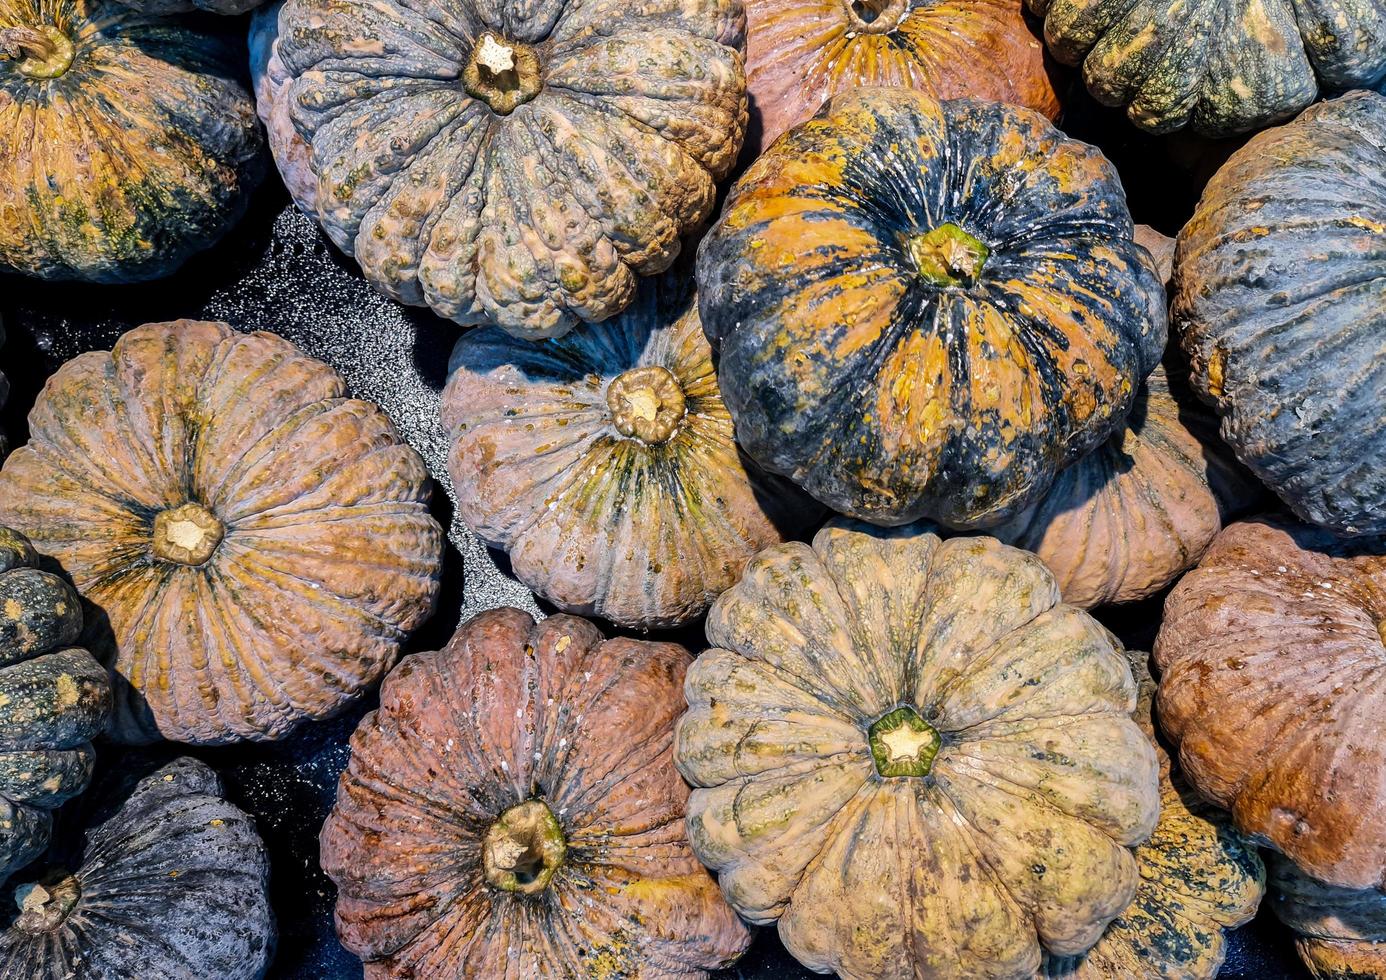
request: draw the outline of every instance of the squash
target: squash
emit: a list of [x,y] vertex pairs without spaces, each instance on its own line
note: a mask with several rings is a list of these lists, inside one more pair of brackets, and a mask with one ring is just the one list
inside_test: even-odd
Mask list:
[[1027,20],[1022,5],[1005,0],[760,0],[747,4],[746,69],[752,131],[758,151],[793,126],[811,117],[824,102],[838,93],[856,87],[907,85],[941,99],[965,96],[1024,105],[1054,119],[1061,107],[1044,47]]
[[312,170],[308,145],[298,133],[292,119],[287,92],[290,79],[278,53],[278,19],[285,0],[278,0],[258,8],[252,15],[249,30],[250,65],[257,110],[266,132],[266,141],[282,180],[296,206],[310,216],[316,215],[317,179]]
[[1150,254],[1132,240],[1133,228],[1115,172],[1095,148],[1068,139],[1030,110],[964,99],[940,103],[913,89],[850,90],[768,149],[732,188],[721,218],[700,246],[697,270],[701,322],[720,354],[719,381],[741,445],[763,468],[787,476],[834,510],[880,524],[901,524],[925,515],[954,527],[997,524],[1037,500],[1061,470],[1120,429],[1142,381],[1158,361],[1165,342],[1164,292]]
[[1360,91],[1310,108],[1291,124],[1260,134],[1230,158],[1208,185],[1192,219],[1180,233],[1172,310],[1180,341],[1191,362],[1195,387],[1219,408],[1223,435],[1242,461],[1301,518],[1345,534],[1386,533],[1386,399],[1386,331],[1382,330],[1381,311],[1386,302],[1386,187],[1379,178],[1386,165],[1386,96]]
[[85,826],[75,826],[61,837],[46,873],[13,889],[17,914],[8,915],[0,935],[0,980],[128,980],[134,978],[257,980],[265,975],[274,949],[275,928],[268,895],[269,860],[252,818],[227,801],[218,776],[207,765],[186,756],[159,768],[130,787],[115,783],[116,790],[103,796]]
[[1223,137],[1253,130],[1295,114],[1314,100],[1318,91],[1362,87],[1386,77],[1386,4],[1381,0],[1337,0],[1328,4],[1294,0],[1202,0],[1194,3],[1166,0],[1026,0],[1030,10],[1044,19],[1044,36],[1053,55],[1065,64],[1081,65],[1089,92],[1104,105],[1125,107],[1129,121],[1148,132],[1167,133],[1187,126],[1204,136]]
[[1386,887],[1386,751],[1378,732],[1386,701],[1386,539],[1342,539],[1304,525],[1267,518],[1233,524],[1220,533],[1196,570],[1185,576],[1169,596],[1154,652],[1161,676],[1158,704],[1162,727],[1177,748],[1185,777],[1206,798],[1232,812],[1239,830],[1284,853],[1305,872],[1332,885],[1353,888]]
[[811,543],[777,544],[752,560],[741,581],[717,600],[706,619],[710,648],[690,667],[684,689],[690,707],[678,726],[674,761],[695,789],[688,803],[689,841],[739,913],[756,924],[776,923],[785,948],[809,969],[844,977],[1031,977],[1041,967],[1041,954],[1076,955],[1091,947],[1136,894],[1137,864],[1128,847],[1150,836],[1158,814],[1158,765],[1153,747],[1129,715],[1136,705],[1136,687],[1116,639],[1085,612],[1060,603],[1057,584],[1038,558],[985,537],[940,538],[915,528],[882,529],[835,519]]
[[606,319],[631,303],[638,276],[662,272],[679,252],[681,236],[699,229],[714,207],[715,182],[731,170],[747,125],[742,55],[744,16],[739,0],[560,0],[538,5],[492,5],[471,0],[448,0],[425,11],[402,0],[289,0],[280,12],[278,54],[286,72],[291,118],[309,146],[320,221],[332,241],[358,261],[368,281],[399,302],[422,305],[459,324],[494,324],[527,339],[561,335],[580,322]]
[[1317,980],[1383,980],[1386,976],[1386,891],[1371,888],[1358,890],[1335,887],[1308,877],[1282,856],[1271,854],[1270,863],[1275,899],[1272,907],[1280,920],[1296,932],[1296,946],[1303,961]]
[[624,627],[673,627],[700,616],[717,596],[735,582],[748,558],[819,517],[822,508],[739,456],[695,304],[690,275],[645,280],[632,307],[614,318],[555,339],[534,342],[513,338],[495,327],[465,333],[453,351],[441,412],[451,445],[449,463],[459,514],[487,544],[507,550],[515,575],[531,589],[568,612],[601,616]]
[[465,622],[442,651],[409,656],[385,679],[379,709],[366,716],[352,736],[350,760],[321,836],[321,864],[339,888],[336,922],[342,943],[365,961],[366,978],[514,976],[598,980],[695,980],[739,957],[751,938],[691,852],[683,825],[688,791],[672,765],[673,727],[683,703],[678,694],[690,656],[678,644],[607,640],[586,620],[559,614],[537,624],[519,609],[497,609]]
[[391,665],[406,634],[431,614],[440,574],[442,532],[428,512],[429,482],[422,462],[375,405],[343,397],[343,381],[332,369],[269,333],[238,334],[222,323],[180,321],[141,326],[121,336],[113,350],[83,353],[50,377],[30,416],[31,442],[15,450],[0,471],[0,522],[18,527],[63,565],[83,595],[109,618],[117,683],[112,733],[119,741],[170,740],[201,743],[278,738],[304,719],[328,717],[375,684]]
[[64,579],[40,568],[40,558],[27,538],[8,527],[0,526],[0,871],[0,882],[42,853],[50,837],[53,811],[87,787],[95,758],[91,740],[102,731],[112,707],[108,674],[88,652],[74,646],[82,631],[83,619],[79,595]]
[[186,21],[165,19],[135,11],[111,0],[26,0],[0,4],[0,269],[50,279],[114,283],[158,278],[174,272],[189,256],[213,244],[239,219],[264,171],[262,139],[249,92],[242,86],[240,41]]

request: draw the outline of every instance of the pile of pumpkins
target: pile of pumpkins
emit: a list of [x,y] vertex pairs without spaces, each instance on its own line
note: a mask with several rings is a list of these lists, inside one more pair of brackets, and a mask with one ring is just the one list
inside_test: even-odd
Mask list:
[[[436,611],[444,538],[430,511],[431,475],[378,406],[350,396],[332,368],[250,323],[149,323],[63,365],[30,408],[27,440],[0,467],[0,875],[14,899],[0,936],[0,978],[262,977],[275,948],[265,846],[209,768],[191,757],[141,771],[130,745],[274,740],[379,688],[380,706],[359,725],[321,841],[321,864],[338,886],[337,933],[373,977],[692,978],[734,963],[763,924],[808,968],[849,978],[1212,978],[1224,961],[1224,931],[1250,920],[1267,888],[1315,977],[1386,977],[1386,93],[1386,4],[1124,0],[548,0],[526,3],[287,0],[252,14],[248,66],[236,0],[0,0],[0,271],[42,279],[118,284],[167,276],[234,226],[272,161],[294,201],[384,294],[461,326],[441,403],[456,512],[556,614],[493,610],[464,623],[443,650],[399,657],[408,635]],[[1133,224],[1116,171],[1098,150],[1055,129],[1065,87],[1059,63],[1078,66],[1090,93],[1151,133],[1254,134],[1215,174],[1176,243]],[[1157,596],[1169,589],[1153,655],[1127,651],[1087,610]],[[703,653],[647,634],[702,623]],[[91,789],[96,740],[123,763]]]

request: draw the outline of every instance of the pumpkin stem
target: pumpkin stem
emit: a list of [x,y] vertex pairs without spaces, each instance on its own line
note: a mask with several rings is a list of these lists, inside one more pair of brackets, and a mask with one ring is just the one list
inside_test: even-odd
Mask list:
[[848,18],[854,30],[861,33],[876,34],[888,33],[896,28],[903,19],[909,8],[909,0],[843,0]]
[[566,856],[566,841],[560,824],[550,809],[541,799],[530,799],[507,810],[491,825],[484,840],[482,856],[484,876],[488,884],[501,890],[528,895],[537,894],[547,887]]
[[481,34],[463,71],[463,85],[468,94],[483,101],[497,114],[506,115],[538,94],[541,88],[540,70],[537,55],[529,46],[504,39],[490,32]]
[[49,79],[59,77],[69,69],[75,56],[75,46],[68,37],[51,25],[41,25],[37,27],[16,26],[0,30],[0,60],[18,60],[16,70],[21,74],[34,79]]
[[623,436],[635,438],[652,445],[665,442],[673,435],[686,413],[686,398],[677,378],[665,367],[654,365],[627,370],[612,380],[607,390],[607,402],[615,427]]
[[941,737],[938,731],[926,722],[913,707],[907,705],[898,707],[877,720],[868,731],[869,746],[878,772],[883,777],[915,776],[928,776],[941,745]]
[[967,287],[975,283],[990,254],[988,247],[956,224],[946,223],[926,233],[910,236],[907,240],[906,247],[920,275],[934,285],[954,287]]
[[41,881],[21,885],[15,889],[14,900],[21,913],[14,922],[14,927],[30,934],[38,934],[52,931],[62,924],[77,904],[81,896],[81,887],[76,877],[63,872],[55,872],[44,877]]
[[225,529],[221,521],[201,504],[190,502],[178,507],[158,513],[154,521],[152,551],[155,557],[164,561],[193,566],[201,565],[208,561],[224,537]]

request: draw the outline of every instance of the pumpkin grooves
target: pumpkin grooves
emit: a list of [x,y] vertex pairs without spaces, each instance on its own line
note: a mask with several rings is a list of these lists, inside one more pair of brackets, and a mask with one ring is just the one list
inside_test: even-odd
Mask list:
[[34,935],[53,931],[62,925],[77,904],[81,896],[81,887],[76,877],[60,871],[46,875],[42,881],[20,885],[14,892],[14,900],[21,913],[14,922],[15,928]]
[[548,886],[566,856],[567,844],[560,824],[550,808],[541,799],[530,799],[505,811],[489,828],[483,846],[483,872],[488,884],[500,890],[529,895],[540,893]]
[[533,99],[542,88],[540,67],[536,53],[531,47],[509,40],[490,32],[482,34],[473,48],[463,74],[463,85],[468,94],[483,101],[498,115],[507,115],[519,106]]
[[0,59],[19,59],[15,69],[22,75],[35,80],[58,78],[71,67],[75,54],[75,47],[71,39],[54,27],[46,24],[38,27],[17,26],[0,30]]
[[906,241],[907,251],[920,275],[932,284],[948,287],[968,287],[975,283],[990,254],[989,247],[954,223],[945,223],[926,233],[909,236]]
[[843,0],[849,20],[856,31],[871,34],[882,34],[890,32],[899,26],[909,8],[909,0]]
[[159,512],[154,521],[152,552],[156,558],[164,561],[193,566],[202,565],[211,558],[224,537],[225,529],[221,521],[201,504],[189,502],[175,508]]
[[624,436],[638,439],[650,445],[663,443],[671,437],[686,414],[686,397],[678,380],[665,366],[649,365],[626,371],[614,378],[608,387],[606,398],[615,428]]

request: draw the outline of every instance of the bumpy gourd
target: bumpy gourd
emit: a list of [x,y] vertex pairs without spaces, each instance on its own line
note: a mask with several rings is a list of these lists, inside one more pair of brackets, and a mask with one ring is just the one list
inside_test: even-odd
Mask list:
[[317,182],[316,211],[330,239],[358,261],[367,279],[396,301],[426,306],[460,324],[493,323],[520,337],[558,336],[580,322],[603,320],[629,305],[639,276],[664,271],[680,250],[680,238],[700,227],[713,208],[716,182],[729,171],[741,146],[746,122],[745,82],[741,56],[745,22],[740,0],[552,0],[523,4],[446,0],[424,10],[402,0],[288,0],[280,14],[278,48],[293,122],[308,145]]
[[911,528],[887,530],[834,521],[808,545],[790,542],[768,549],[750,563],[742,580],[715,602],[706,622],[710,648],[692,664],[684,689],[690,708],[679,724],[675,760],[695,789],[688,805],[689,840],[734,907],[753,923],[776,923],[786,948],[808,968],[849,978],[962,976],[1031,977],[1040,968],[1042,952],[1071,956],[1090,948],[1135,896],[1139,870],[1129,846],[1144,840],[1157,824],[1158,769],[1154,748],[1131,718],[1137,690],[1116,639],[1087,614],[1060,602],[1056,582],[1038,558],[985,537],[940,538]]
[[431,486],[422,462],[375,405],[344,397],[344,382],[332,369],[270,333],[238,334],[223,323],[179,321],[141,326],[121,336],[112,351],[88,352],[65,364],[48,382],[30,416],[31,442],[15,450],[0,471],[0,521],[19,527],[66,568],[83,595],[107,615],[115,647],[110,653],[117,683],[113,736],[130,742],[156,738],[205,743],[279,737],[302,720],[328,716],[371,687],[389,669],[406,634],[430,615],[438,586],[443,535],[427,509]]
[[1349,889],[1331,886],[1307,876],[1282,856],[1271,853],[1270,859],[1273,908],[1278,918],[1296,932],[1296,947],[1303,961],[1317,980],[1386,980],[1386,889]]
[[769,148],[734,186],[719,221],[699,248],[698,277],[701,321],[720,354],[719,381],[742,447],[767,470],[787,476],[835,510],[878,523],[898,524],[926,515],[951,526],[988,526],[1017,513],[1045,492],[1059,470],[1104,441],[1126,418],[1141,382],[1158,361],[1165,342],[1164,292],[1150,254],[1132,240],[1133,228],[1115,172],[1096,149],[1067,138],[1030,110],[971,100],[938,102],[915,90],[878,88],[850,91]]
[[483,613],[462,626],[443,651],[408,656],[384,681],[379,709],[365,717],[351,739],[351,756],[321,838],[321,864],[338,886],[337,927],[342,942],[365,961],[366,977],[523,977],[583,980],[695,980],[739,957],[751,938],[689,849],[683,820],[688,791],[672,765],[673,728],[682,704],[679,691],[690,656],[678,644],[604,639],[593,624],[562,614],[537,624],[523,611],[503,609]]
[[213,244],[238,220],[265,169],[261,135],[250,94],[241,83],[242,40],[187,22],[141,13],[112,0],[0,0],[0,269],[44,278],[113,283],[157,278],[174,272],[189,256]]
[[294,126],[287,94],[290,78],[278,53],[278,19],[285,0],[279,0],[256,9],[252,16],[249,31],[250,67],[258,114],[265,128],[267,143],[283,183],[297,207],[310,216],[316,215],[317,177],[312,171],[309,148]]

